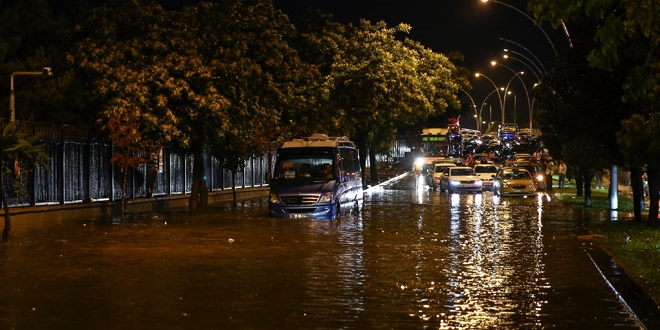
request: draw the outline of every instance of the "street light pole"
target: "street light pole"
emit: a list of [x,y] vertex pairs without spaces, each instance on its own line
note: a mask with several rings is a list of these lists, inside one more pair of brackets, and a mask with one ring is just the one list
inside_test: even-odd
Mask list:
[[508,55],[509,54],[504,54],[503,57],[504,61],[505,60],[511,59],[517,61],[522,64],[528,69],[530,70],[536,79],[537,82],[540,82],[541,80],[537,73],[528,65],[524,62],[518,59]]
[[503,102],[502,97],[499,91],[499,87],[494,83],[492,79],[485,75],[480,73],[475,73],[475,77],[478,77],[482,76],[485,78],[492,84],[496,91],[498,96],[498,100],[500,105],[501,114],[502,118],[502,122],[504,122],[504,106]]
[[[491,61],[491,65],[499,65],[512,72],[514,75],[509,82],[510,83],[513,78],[518,77],[521,83],[526,95],[528,108],[530,115],[532,112],[532,103],[530,99],[528,91],[526,86],[520,75],[524,74],[523,70],[522,72],[517,72],[511,68],[503,64],[499,63],[495,61]],[[515,114],[515,108],[517,103],[514,94],[514,102],[516,102],[516,104],[514,104],[514,120],[516,119]],[[509,83],[508,85],[507,83],[507,91],[508,89]]]
[[477,110],[476,105],[473,98],[468,92],[463,89],[459,89],[462,91],[468,96],[472,104],[471,104],[474,109],[476,120],[476,129],[479,130],[480,130],[479,115],[481,114],[477,114]]
[[[535,62],[528,59],[529,62],[534,64],[535,68],[537,63],[543,70],[538,70],[543,73],[543,75],[547,73],[547,72],[543,64],[537,56],[530,50],[521,44],[517,42],[501,37],[497,39],[514,44],[523,49],[532,56],[535,60]],[[515,53],[521,56],[526,58],[525,56],[519,53]],[[512,52],[514,51],[508,50]]]
[[49,67],[44,67],[42,71],[20,71],[12,72],[10,76],[10,122],[15,122],[15,98],[14,81],[14,77],[20,75],[35,76],[39,76],[43,75],[52,76],[52,69]]
[[482,0],[480,1],[484,3],[489,2],[491,2],[503,5],[508,7],[516,11],[531,21],[543,34],[551,46],[556,57],[558,57],[558,53],[553,42],[552,42],[550,38],[543,28],[535,22],[533,18],[528,15],[528,14],[514,6],[511,5],[500,1],[492,0]]
[[[496,92],[498,92],[498,90],[496,89],[492,91],[484,98],[479,111],[480,115],[483,111],[483,108],[487,103],[486,102],[491,95]],[[488,104],[490,106],[489,119],[489,127],[487,128],[490,128],[490,124],[492,123],[492,105],[490,104]]]
[[[518,73],[513,77],[517,76],[521,83],[525,92],[525,96],[527,97],[527,110],[529,114],[529,128],[531,131],[532,127],[532,116],[534,112],[534,100],[533,96],[530,100],[529,93],[528,89],[527,91],[527,86],[520,76],[520,74],[525,74],[522,71]],[[494,61],[490,63],[494,65],[496,64],[514,73],[515,73],[515,71],[509,67],[501,63],[499,63]],[[517,103],[514,97],[514,101],[517,105]],[[514,119],[515,117],[515,112],[514,114]]]

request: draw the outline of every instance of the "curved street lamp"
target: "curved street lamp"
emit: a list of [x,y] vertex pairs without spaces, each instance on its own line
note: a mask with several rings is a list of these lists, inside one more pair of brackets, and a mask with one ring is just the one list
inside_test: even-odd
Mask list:
[[498,96],[498,99],[500,107],[502,119],[502,123],[504,120],[504,106],[503,102],[502,97],[499,91],[499,87],[494,83],[492,79],[491,79],[487,76],[481,73],[475,73],[475,77],[479,78],[479,77],[483,76],[485,78],[492,84],[496,91]]
[[14,81],[14,77],[19,75],[40,76],[42,75],[51,76],[53,75],[51,67],[44,67],[42,71],[22,71],[12,72],[10,76],[10,121],[13,122],[15,121],[15,98]]
[[473,98],[468,92],[461,88],[460,90],[464,92],[469,98],[472,104],[472,106],[474,109],[476,120],[476,129],[479,130],[480,130],[480,125],[479,118],[480,112],[478,115],[477,110],[477,108],[475,102]]
[[[503,64],[499,63],[495,61],[491,61],[491,65],[497,65],[501,66],[514,73],[515,75],[510,79],[509,84],[513,78],[518,77],[526,94],[529,117],[529,127],[531,131],[532,127],[532,123],[533,107],[533,99],[530,99],[529,93],[527,88],[524,82],[520,76],[521,75],[525,73],[521,71],[521,72],[516,73],[514,70],[507,66]],[[514,121],[515,119],[515,113],[514,115]],[[508,88],[508,83],[507,85],[507,90]]]
[[[514,6],[511,5],[500,1],[494,0],[482,0],[480,1],[484,3],[491,2],[503,5],[508,7],[516,11],[531,21],[543,34],[551,46],[556,57],[558,57],[558,53],[553,42],[543,28],[535,22],[533,18],[528,15],[528,14]],[[570,43],[570,38],[569,41]]]
[[[530,50],[523,45],[517,42],[501,37],[498,38],[498,39],[506,42],[511,43],[523,49],[535,59],[535,61],[533,61],[523,55],[519,53],[515,53],[518,55],[525,58],[536,67],[537,67],[537,63],[543,70],[538,70],[538,71],[543,73],[544,76],[547,72],[540,59]],[[512,52],[514,52],[509,49],[508,51]]]
[[[491,95],[496,92],[498,92],[498,89],[494,89],[496,90],[491,91],[484,99],[480,107],[479,113],[480,115],[483,111],[483,107],[487,104],[486,102]],[[492,104],[491,106],[491,111],[489,115],[489,127],[490,129],[490,124],[492,124]]]
[[[506,53],[506,49],[504,50],[505,54],[502,55],[502,58],[506,60],[511,59],[523,65],[533,74],[536,79],[536,81],[541,81],[541,77],[539,77],[538,73],[530,66],[522,60],[514,57]],[[539,72],[542,76],[544,74],[540,72]]]

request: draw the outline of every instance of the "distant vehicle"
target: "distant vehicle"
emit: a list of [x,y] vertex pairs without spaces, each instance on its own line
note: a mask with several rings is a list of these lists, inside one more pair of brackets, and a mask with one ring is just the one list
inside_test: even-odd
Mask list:
[[536,186],[531,174],[526,169],[520,168],[513,168],[507,167],[499,170],[493,181],[493,190],[496,195],[501,196],[533,196],[536,192]]
[[523,161],[526,162],[530,162],[535,160],[533,156],[531,154],[525,153],[515,153],[512,160],[515,162],[519,162]]
[[515,140],[517,139],[518,129],[518,125],[515,123],[504,123],[498,125],[498,135],[500,139],[500,140],[504,141],[511,140]]
[[284,143],[282,147],[278,149],[274,173],[271,178],[267,173],[267,180],[270,186],[269,211],[272,216],[286,218],[295,218],[304,217],[316,219],[336,219],[345,211],[351,210],[356,214],[360,209],[363,201],[362,178],[357,148],[354,143],[343,137],[329,137],[324,134],[314,134],[306,139],[297,139]]
[[445,162],[443,163],[436,163],[433,168],[429,173],[427,177],[428,178],[427,182],[429,186],[431,186],[434,191],[440,186],[440,180],[445,169],[449,167],[454,167],[457,165],[452,162]]
[[495,177],[499,169],[495,165],[491,164],[476,164],[474,168],[475,173],[482,179],[483,190],[492,190],[494,177]]
[[456,166],[454,167],[447,167],[444,171],[440,181],[440,188],[441,192],[447,191],[450,193],[460,191],[482,192],[483,184],[482,180],[474,171],[471,167],[463,166]]
[[485,153],[478,153],[473,155],[473,159],[475,160],[476,164],[491,163],[494,161],[490,159],[492,155]]

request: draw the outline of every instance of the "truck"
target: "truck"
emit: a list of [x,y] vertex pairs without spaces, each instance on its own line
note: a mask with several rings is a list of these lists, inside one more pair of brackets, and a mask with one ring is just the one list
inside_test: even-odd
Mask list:
[[351,212],[356,214],[362,209],[363,197],[362,174],[356,145],[346,137],[331,137],[326,134],[314,134],[306,138],[294,139],[283,144],[277,151],[273,175],[267,174],[266,179],[270,186],[269,203],[269,214],[275,217],[286,218],[334,219]]

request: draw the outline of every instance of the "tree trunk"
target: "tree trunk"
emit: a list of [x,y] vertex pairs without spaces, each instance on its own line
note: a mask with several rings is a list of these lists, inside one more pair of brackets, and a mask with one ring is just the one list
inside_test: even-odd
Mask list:
[[11,222],[10,211],[6,195],[5,189],[4,176],[0,173],[0,198],[3,205],[4,213],[4,228],[2,234],[2,243],[8,242],[11,230]]
[[125,212],[125,198],[126,192],[127,176],[128,169],[123,167],[122,172],[122,178],[121,199],[120,219],[123,223]]
[[575,179],[576,185],[576,197],[579,197],[583,196],[584,178],[584,172],[581,168],[576,171]]
[[232,172],[232,187],[233,201],[233,205],[235,209],[237,206],[237,201],[236,182],[236,173]]
[[376,155],[372,148],[369,150],[370,166],[370,176],[371,176],[370,180],[372,185],[375,186],[379,183],[378,173]]
[[649,191],[650,202],[648,216],[648,225],[652,227],[658,227],[659,223],[658,218],[658,206],[660,186],[660,168],[656,165],[650,162],[647,167]]
[[592,201],[592,194],[591,183],[593,179],[593,173],[589,171],[585,171],[583,175],[584,175],[583,179],[584,185],[584,196],[585,206],[590,207],[591,207]]
[[203,212],[208,209],[208,191],[205,179],[204,178],[204,162],[201,148],[197,148],[193,153],[193,178],[189,203],[189,209],[190,213]]
[[644,197],[642,177],[642,168],[639,166],[632,166],[630,169],[630,174],[631,186],[633,195],[634,222],[642,222],[642,213],[644,205]]

